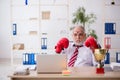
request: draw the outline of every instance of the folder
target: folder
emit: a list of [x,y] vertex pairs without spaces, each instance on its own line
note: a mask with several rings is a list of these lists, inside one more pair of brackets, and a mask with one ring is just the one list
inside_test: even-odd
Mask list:
[[120,63],[120,52],[116,52],[116,62],[119,63]]
[[47,38],[41,38],[41,49],[47,49]]
[[13,35],[17,35],[17,24],[15,22],[13,25]]
[[116,23],[105,23],[105,34],[116,34]]

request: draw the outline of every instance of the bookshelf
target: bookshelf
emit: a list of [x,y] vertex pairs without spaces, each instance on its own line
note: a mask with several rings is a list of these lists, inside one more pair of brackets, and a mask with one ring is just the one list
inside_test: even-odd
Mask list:
[[11,63],[12,65],[23,64],[23,58],[24,60],[23,55],[25,53],[39,53],[40,51],[39,47],[40,43],[40,37],[39,39],[40,33],[40,25],[39,18],[40,20],[39,15],[39,0],[11,0]]
[[23,54],[26,53],[44,54],[54,54],[54,47],[59,39],[62,37],[68,37],[69,39],[68,33],[69,35],[69,0],[11,0],[11,38],[11,62],[13,65],[16,64],[22,64],[23,62]]
[[41,34],[41,38],[47,38],[47,49],[42,49],[41,51],[46,54],[52,54],[56,53],[54,51],[54,47],[59,39],[62,37],[70,37],[68,36],[69,32],[69,0],[50,0],[46,1],[44,0],[40,0],[40,13],[41,17],[40,18]]
[[120,26],[119,28],[120,24],[120,17],[119,16],[120,12],[119,8],[120,10],[120,1],[118,0],[113,0],[115,4],[110,3],[113,1],[111,0],[112,1],[108,0],[105,0],[104,3],[104,10],[103,8],[104,12],[104,21],[103,19],[104,23],[104,25],[103,32],[104,30],[103,34],[104,38],[103,36],[103,46],[105,43],[105,39],[106,37],[111,39],[109,40],[111,41],[109,41],[111,45],[110,50],[109,48],[110,58],[111,60],[109,61],[113,61],[116,62],[116,58],[115,60],[116,56],[116,53],[119,52],[120,52],[120,47],[119,43],[120,37]]

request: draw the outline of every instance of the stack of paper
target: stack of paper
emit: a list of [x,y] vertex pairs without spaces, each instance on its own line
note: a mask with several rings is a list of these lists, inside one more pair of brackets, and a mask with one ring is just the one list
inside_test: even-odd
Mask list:
[[113,71],[120,71],[120,63],[112,62],[110,65]]
[[24,67],[29,68],[30,72],[32,70],[36,70],[36,65],[23,65]]
[[30,71],[28,67],[20,66],[16,68],[14,72],[14,75],[27,75],[31,72]]

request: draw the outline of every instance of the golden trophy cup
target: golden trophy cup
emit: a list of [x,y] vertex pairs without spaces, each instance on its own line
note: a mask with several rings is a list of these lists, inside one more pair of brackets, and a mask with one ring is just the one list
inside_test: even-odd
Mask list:
[[104,60],[104,59],[106,55],[106,51],[108,50],[104,49],[95,49],[94,55],[96,60],[98,63],[96,70],[96,73],[99,74],[103,74],[104,72],[104,62],[101,61]]

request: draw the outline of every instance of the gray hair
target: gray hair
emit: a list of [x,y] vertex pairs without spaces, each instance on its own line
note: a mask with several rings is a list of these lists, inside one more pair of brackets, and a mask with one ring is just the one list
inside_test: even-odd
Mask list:
[[85,30],[84,26],[80,25],[77,25],[71,28],[72,31],[77,27],[81,28],[85,34]]

